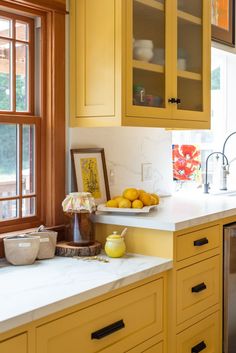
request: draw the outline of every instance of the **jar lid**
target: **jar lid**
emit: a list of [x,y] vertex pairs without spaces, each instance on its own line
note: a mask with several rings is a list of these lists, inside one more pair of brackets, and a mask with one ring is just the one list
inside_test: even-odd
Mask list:
[[91,194],[92,193],[84,192],[73,192],[66,196],[62,203],[63,210],[64,212],[73,213],[77,213],[86,211],[91,213],[92,212],[96,209],[96,207],[94,199]]
[[123,238],[119,235],[117,234],[112,234],[113,235],[109,235],[107,238],[107,240],[118,240]]

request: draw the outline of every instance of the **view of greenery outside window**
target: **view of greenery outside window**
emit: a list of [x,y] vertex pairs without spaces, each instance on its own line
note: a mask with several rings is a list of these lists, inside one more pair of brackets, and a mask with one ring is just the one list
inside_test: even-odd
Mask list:
[[[34,82],[31,72],[31,68],[34,49],[33,43],[34,33],[34,20],[22,16],[0,11],[0,222],[33,216],[36,214],[35,166],[36,162],[35,157],[35,124],[27,118],[27,113],[33,115],[33,111],[30,110],[32,106],[32,101],[30,101],[30,87],[29,82]],[[35,99],[34,98],[31,89],[31,100]]]
[[[191,177],[187,180],[182,180],[185,178],[174,178],[175,190],[178,191],[191,189],[202,189],[202,185],[205,177],[205,164],[207,156],[214,151],[222,151],[223,143],[225,139],[231,132],[236,131],[235,106],[235,99],[234,95],[236,90],[236,55],[225,52],[218,49],[212,48],[212,76],[211,99],[211,130],[174,131],[172,134],[172,141],[173,145],[193,145],[200,150],[200,170],[196,173],[192,173]],[[208,179],[211,185],[211,191],[217,191],[220,187],[220,174],[222,162],[222,158],[217,158],[213,156],[209,160]],[[229,189],[236,189],[236,163],[232,163],[236,155],[236,149],[231,147],[236,144],[236,134],[229,141],[225,152],[230,162],[230,173],[228,177],[228,185]],[[189,154],[182,157],[188,160],[183,160],[183,164],[188,165]],[[185,172],[180,170],[180,174]]]

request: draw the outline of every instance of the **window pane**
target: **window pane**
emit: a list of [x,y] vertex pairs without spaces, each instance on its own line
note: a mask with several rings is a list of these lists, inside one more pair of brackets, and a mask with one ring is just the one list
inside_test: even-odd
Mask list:
[[5,220],[17,218],[18,211],[17,213],[18,205],[18,201],[16,200],[11,200],[7,201],[0,201],[0,221],[5,221]]
[[35,197],[31,198],[29,198],[23,199],[22,206],[22,217],[27,217],[36,215],[35,214]]
[[23,125],[23,163],[22,184],[23,195],[31,194],[35,192],[35,129],[33,125]]
[[11,45],[9,41],[4,40],[0,39],[0,110],[3,111],[7,111],[11,110],[11,100],[12,102],[11,94],[12,96],[11,89],[11,80],[12,82],[11,75]]
[[0,124],[0,197],[16,196],[17,192],[17,125],[4,124]]
[[1,17],[0,18],[0,35],[1,37],[5,37],[10,38],[11,36],[11,27],[12,21],[8,19]]
[[17,21],[16,22],[15,26],[16,34],[16,38],[17,40],[28,41],[28,24],[23,22]]
[[28,45],[27,45],[20,43],[16,43],[16,111],[28,111]]

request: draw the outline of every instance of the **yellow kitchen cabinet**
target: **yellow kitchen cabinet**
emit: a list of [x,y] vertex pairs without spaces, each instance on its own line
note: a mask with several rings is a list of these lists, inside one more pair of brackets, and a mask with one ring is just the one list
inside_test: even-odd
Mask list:
[[175,128],[210,128],[210,23],[211,1],[163,0],[70,0],[70,108],[71,126],[144,126]]
[[[149,255],[173,258],[173,270],[168,271],[168,291],[167,308],[168,312],[167,319],[168,324],[167,333],[168,338],[167,353],[194,353],[202,350],[207,353],[221,353],[222,339],[222,264],[223,220],[217,222],[212,222],[180,231],[163,231],[152,229],[148,229],[129,227],[126,236],[126,241],[127,251],[132,252],[138,252]],[[96,238],[104,244],[106,235],[111,233],[114,228],[112,225],[100,224],[96,224]],[[114,226],[118,232],[125,226]]]
[[156,337],[153,338],[143,343],[132,349],[125,352],[126,353],[164,353],[164,347],[163,342],[159,342],[158,344],[158,341]]
[[161,334],[164,328],[163,305],[163,279],[159,279],[106,300],[79,311],[45,324],[37,328],[36,332],[37,346],[37,353],[63,353],[67,352],[74,353],[94,353],[98,352],[105,353],[120,353],[125,352],[129,349],[155,335]]
[[0,342],[0,353],[28,353],[27,340],[27,333],[24,333],[12,338],[5,340],[2,342]]

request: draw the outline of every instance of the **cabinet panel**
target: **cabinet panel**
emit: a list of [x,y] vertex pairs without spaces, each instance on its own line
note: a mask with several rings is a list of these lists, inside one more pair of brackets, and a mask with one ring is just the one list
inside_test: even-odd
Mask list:
[[71,75],[71,80],[72,86],[77,93],[75,98],[71,103],[76,116],[80,117],[113,116],[115,113],[115,55],[115,0],[101,0],[97,1],[91,0],[83,0],[79,1],[71,0],[71,17],[73,29],[71,43],[72,57],[74,57],[74,62],[72,62]]
[[2,342],[0,342],[0,353],[26,353],[28,352],[27,345],[27,334],[25,333]]
[[[111,345],[113,345],[112,352],[118,352],[117,346],[121,340],[127,340],[135,334],[137,344],[159,333],[163,330],[163,280],[160,279],[100,303],[42,326],[37,329],[37,353],[63,353],[67,352],[74,353],[78,353],[78,351],[89,353],[101,352]],[[127,349],[129,349],[127,342]]]
[[221,353],[221,344],[220,339],[221,341],[220,322],[220,317],[219,313],[215,313],[198,323],[186,330],[177,335],[177,353],[203,352],[206,353]]
[[183,269],[177,271],[177,325],[204,311],[209,307],[219,303],[220,295],[220,275],[221,271],[220,264],[220,256],[216,256],[209,259],[205,260]]
[[212,227],[206,228],[193,232],[188,233],[177,237],[176,242],[176,255],[177,261],[180,261],[186,259],[217,247],[220,245],[220,228],[218,225]]
[[152,343],[148,341],[143,344],[140,345],[126,352],[127,353],[163,353],[163,342],[158,343],[154,344],[150,344]]

